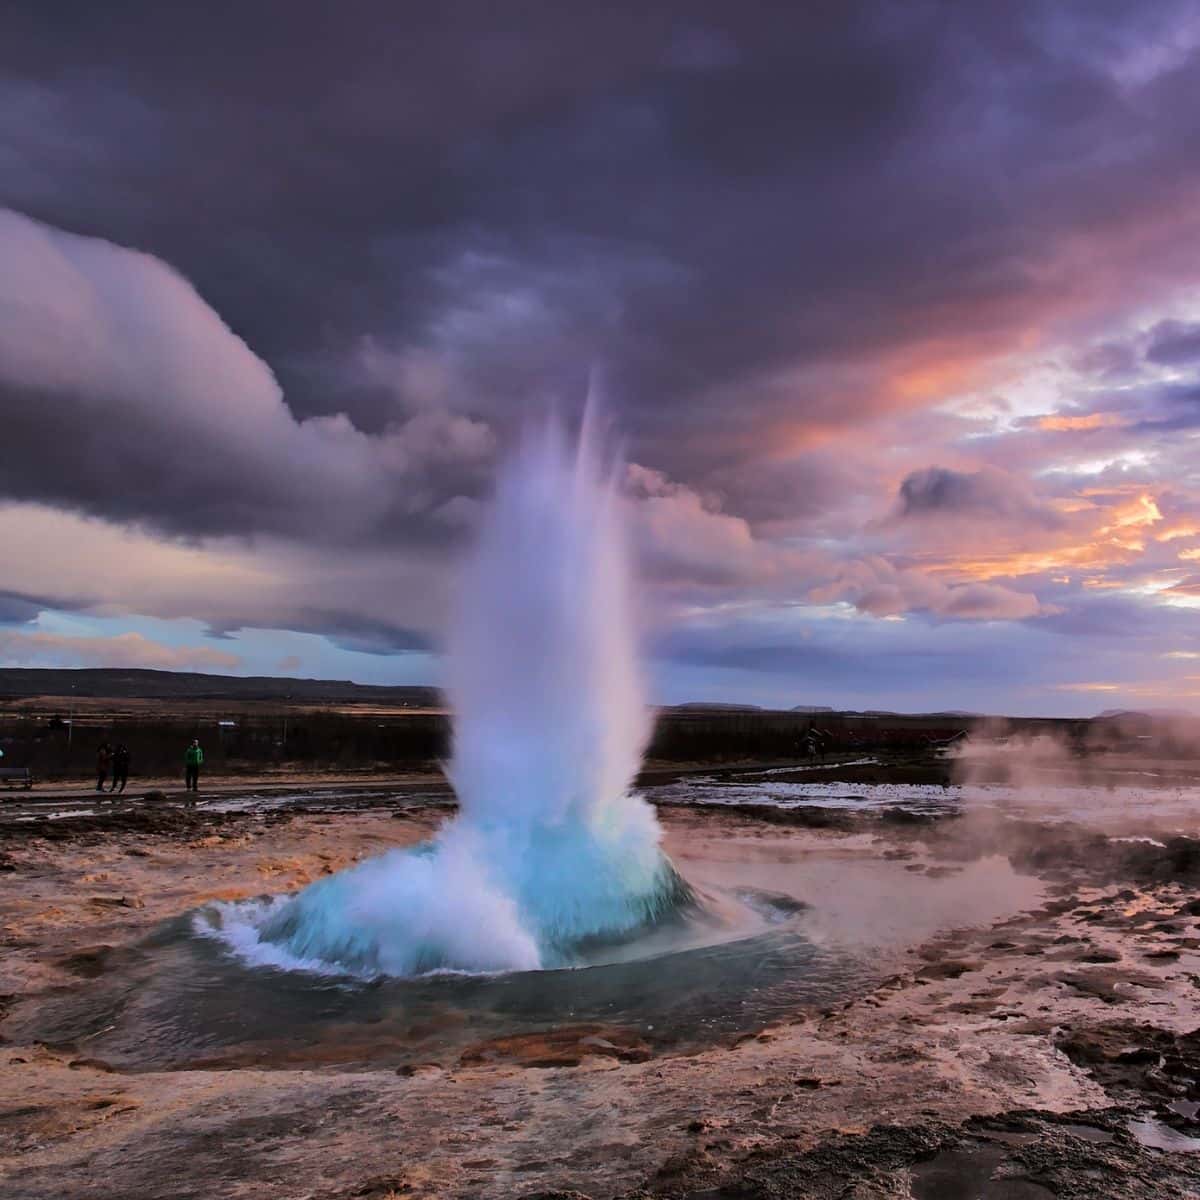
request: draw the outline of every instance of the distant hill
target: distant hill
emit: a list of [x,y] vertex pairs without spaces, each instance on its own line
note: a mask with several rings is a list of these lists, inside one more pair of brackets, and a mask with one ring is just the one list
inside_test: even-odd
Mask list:
[[34,696],[193,700],[259,700],[302,703],[367,703],[435,707],[442,702],[437,688],[414,686],[372,686],[352,682],[278,677],[246,677],[140,669],[60,669],[0,668],[0,699],[15,699]]
[[831,706],[809,705],[797,705],[792,707],[789,711],[796,713],[812,714],[823,713],[831,713],[835,711]]
[[670,707],[677,711],[716,711],[739,712],[763,712],[762,706],[750,704],[743,704],[724,702],[688,702]]
[[1196,714],[1185,710],[1162,708],[1152,708],[1140,710],[1116,709],[1107,709],[1098,714],[1094,720],[1137,719],[1171,720],[1186,719],[1192,720],[1196,719]]

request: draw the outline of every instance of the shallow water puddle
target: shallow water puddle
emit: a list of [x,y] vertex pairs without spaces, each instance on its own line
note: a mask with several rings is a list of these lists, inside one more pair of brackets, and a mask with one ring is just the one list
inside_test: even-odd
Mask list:
[[1077,1123],[1063,1123],[1058,1127],[1079,1138],[1097,1144],[1109,1144],[1114,1140],[1113,1134],[1095,1126]]
[[1169,1152],[1200,1152],[1200,1138],[1190,1137],[1151,1117],[1132,1119],[1128,1122],[1128,1129],[1140,1144],[1149,1148]]
[[1006,1158],[1006,1151],[986,1146],[978,1149],[951,1150],[943,1151],[928,1161],[911,1167],[911,1195],[914,1200],[1044,1200],[1055,1195],[1051,1189],[1027,1179],[1006,1177],[999,1171]]

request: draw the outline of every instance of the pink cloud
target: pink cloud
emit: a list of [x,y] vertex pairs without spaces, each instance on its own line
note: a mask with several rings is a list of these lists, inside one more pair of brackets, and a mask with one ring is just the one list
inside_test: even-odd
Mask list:
[[170,646],[154,641],[134,632],[107,637],[72,636],[38,632],[2,631],[0,635],[0,659],[9,663],[64,664],[74,666],[146,668],[164,670],[205,671],[233,671],[241,667],[242,661],[238,655],[208,647]]

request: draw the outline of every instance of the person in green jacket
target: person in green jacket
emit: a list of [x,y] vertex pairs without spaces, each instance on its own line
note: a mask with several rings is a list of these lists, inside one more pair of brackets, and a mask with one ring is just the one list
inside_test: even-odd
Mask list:
[[203,763],[203,752],[197,739],[193,739],[185,754],[185,789],[193,792],[198,791],[198,781],[200,768]]

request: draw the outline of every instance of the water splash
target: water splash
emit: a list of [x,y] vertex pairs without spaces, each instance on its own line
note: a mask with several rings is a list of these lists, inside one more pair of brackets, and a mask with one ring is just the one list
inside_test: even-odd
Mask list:
[[[687,903],[691,894],[660,849],[660,829],[650,805],[630,792],[651,724],[636,651],[630,567],[613,467],[605,468],[588,427],[574,448],[559,425],[552,423],[529,433],[499,475],[497,492],[466,568],[449,646],[449,692],[456,718],[451,774],[461,813],[416,850],[391,852],[319,882],[255,919],[250,941],[261,946],[263,960],[277,963],[281,951],[299,963],[333,963],[354,970],[406,976],[437,969],[524,970],[568,964],[595,941],[627,937]],[[248,952],[244,919],[237,934],[242,951]]]

